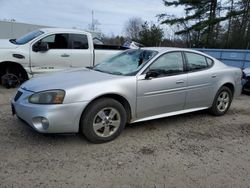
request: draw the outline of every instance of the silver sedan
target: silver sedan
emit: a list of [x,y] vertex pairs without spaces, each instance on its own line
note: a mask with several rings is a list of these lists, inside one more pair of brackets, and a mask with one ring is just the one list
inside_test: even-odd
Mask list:
[[99,64],[94,67],[42,76],[32,79],[24,83],[18,90],[12,101],[12,109],[13,113],[26,122],[37,131],[43,133],[83,133],[89,141],[96,143],[106,142],[114,139],[120,134],[127,123],[131,123],[155,119],[201,110],[208,109],[213,114],[219,116],[224,114],[228,111],[233,97],[238,96],[241,92],[241,81],[242,73],[240,69],[228,66],[213,58],[200,52],[192,50],[175,48],[140,48],[142,49],[127,50]]

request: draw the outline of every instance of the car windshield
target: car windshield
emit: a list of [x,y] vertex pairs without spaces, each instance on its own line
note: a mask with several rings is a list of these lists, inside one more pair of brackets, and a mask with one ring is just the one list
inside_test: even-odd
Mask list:
[[151,50],[135,49],[131,49],[121,53],[95,66],[93,69],[94,70],[111,74],[122,75],[134,75],[152,58],[159,52]]
[[11,41],[12,43],[20,45],[25,44],[37,37],[44,33],[43,31],[37,30],[35,31],[33,31],[17,39],[10,39],[10,43]]

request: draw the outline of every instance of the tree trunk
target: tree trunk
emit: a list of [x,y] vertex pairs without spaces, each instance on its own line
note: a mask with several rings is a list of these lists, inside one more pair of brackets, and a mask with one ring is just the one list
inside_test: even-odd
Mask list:
[[214,24],[212,23],[216,17],[217,3],[218,5],[217,0],[211,0],[210,7],[209,20],[208,31],[207,36],[206,47],[207,45],[209,48],[210,44],[214,43],[213,42],[213,36],[214,28]]
[[[228,30],[226,35],[226,39],[225,46],[227,49],[229,46],[229,42],[231,27],[232,21],[232,17],[229,18],[228,26]],[[231,0],[231,4],[230,11],[231,13],[234,9],[234,0]]]

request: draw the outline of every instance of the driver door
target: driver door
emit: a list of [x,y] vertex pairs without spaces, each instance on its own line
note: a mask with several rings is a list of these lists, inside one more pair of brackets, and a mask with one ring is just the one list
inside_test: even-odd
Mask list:
[[181,52],[171,52],[163,55],[153,62],[149,67],[146,72],[152,71],[156,73],[154,77],[148,78],[138,79],[137,86],[137,118],[142,118],[152,116],[159,115],[171,112],[183,110],[184,108],[186,94],[187,80],[187,75],[184,70],[183,56]]
[[[47,73],[50,72],[55,71],[59,71],[70,68],[70,56],[69,54],[71,50],[70,48],[69,41],[69,34],[53,34],[48,36],[47,36],[37,42],[31,46],[30,50],[30,54],[31,68],[33,74]],[[49,48],[49,50],[44,52],[39,51],[37,52],[33,51],[32,48],[33,45],[37,45],[40,42],[44,42],[48,44]]]

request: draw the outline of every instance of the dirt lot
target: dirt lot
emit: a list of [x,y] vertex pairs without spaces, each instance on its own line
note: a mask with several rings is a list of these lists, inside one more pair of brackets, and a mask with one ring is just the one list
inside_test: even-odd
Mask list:
[[224,117],[213,117],[205,111],[145,122],[127,126],[120,137],[109,143],[98,145],[91,144],[79,135],[43,135],[35,132],[11,115],[9,100],[16,90],[7,90],[0,87],[0,187],[115,187],[191,187],[250,187],[250,96],[244,95],[234,101],[229,112]]

